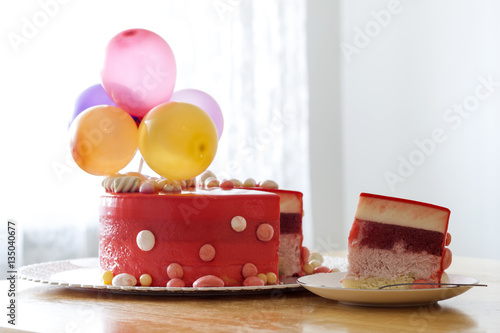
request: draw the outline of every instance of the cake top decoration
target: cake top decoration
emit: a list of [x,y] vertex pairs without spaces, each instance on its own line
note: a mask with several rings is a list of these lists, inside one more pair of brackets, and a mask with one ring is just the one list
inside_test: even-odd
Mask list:
[[80,94],[76,102],[72,121],[70,127],[70,145],[72,156],[79,167],[89,174],[110,176],[123,169],[131,162],[138,150],[141,155],[141,169],[143,161],[160,176],[174,180],[182,180],[194,178],[207,169],[214,159],[223,129],[223,117],[219,105],[208,93],[195,89],[174,90],[177,72],[174,54],[166,41],[156,33],[143,29],[130,29],[119,33],[110,40],[105,50],[104,62],[101,72],[101,84],[93,85]]

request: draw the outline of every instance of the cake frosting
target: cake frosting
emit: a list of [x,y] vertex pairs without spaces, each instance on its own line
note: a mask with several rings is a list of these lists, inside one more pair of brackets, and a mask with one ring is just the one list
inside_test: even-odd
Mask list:
[[209,170],[197,179],[178,181],[149,178],[137,173],[118,174],[106,178],[102,183],[107,193],[101,197],[99,238],[100,244],[100,263],[105,283],[117,285],[142,285],[161,286],[180,287],[189,286],[228,286],[274,284],[279,282],[279,277],[298,276],[306,275],[304,268],[309,264],[309,252],[302,244],[302,192],[279,189],[275,182],[269,180],[258,183],[251,178],[242,182],[235,179],[219,181]]
[[[449,209],[427,203],[366,193],[361,193],[354,220],[348,239],[348,271],[342,282],[343,287],[350,288],[365,288],[370,289],[393,284],[406,284],[400,288],[418,287],[422,285],[412,283],[438,283],[447,277],[443,273],[451,264],[451,251],[446,247],[451,243],[451,238],[447,231],[450,213]],[[428,288],[433,285],[423,285]]]
[[134,193],[107,193],[101,197],[99,239],[100,237],[100,263],[102,270],[112,272],[113,276],[128,274],[139,280],[140,276],[147,274],[152,278],[151,286],[165,286],[173,279],[179,279],[187,286],[193,286],[197,280],[207,276],[218,277],[224,286],[243,285],[245,278],[243,271],[244,265],[253,265],[256,269],[255,276],[260,273],[278,275],[278,254],[280,227],[279,196],[271,193],[236,189],[226,190],[219,189],[209,190],[200,189],[194,192],[148,194]]

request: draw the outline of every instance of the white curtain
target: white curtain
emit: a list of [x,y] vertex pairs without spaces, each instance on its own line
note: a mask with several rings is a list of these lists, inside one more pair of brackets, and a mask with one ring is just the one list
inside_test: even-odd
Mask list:
[[[97,256],[98,197],[102,192],[100,185],[101,178],[89,175],[76,167],[69,154],[67,132],[74,101],[80,92],[99,81],[100,68],[105,46],[111,37],[122,30],[139,27],[152,30],[164,37],[173,49],[178,67],[176,89],[195,88],[211,94],[221,105],[225,120],[225,126],[216,158],[210,169],[220,177],[271,179],[278,181],[280,187],[304,192],[307,213],[309,190],[308,142],[308,103],[305,16],[305,0],[253,1],[214,0],[168,1],[78,1],[43,0],[18,2],[0,5],[2,37],[0,87],[3,119],[1,176],[2,182],[0,214],[2,223],[10,219],[17,221],[22,248],[18,259],[21,264],[85,256]],[[138,166],[136,158],[125,171],[135,171]],[[304,229],[312,228],[309,220]],[[3,226],[1,236],[6,240]]]
[[498,1],[380,1],[341,1],[341,35],[339,49],[341,56],[341,95],[342,107],[344,190],[346,224],[351,224],[359,192],[371,192],[420,200],[448,207],[452,212],[449,227],[453,240],[450,249],[457,255],[500,258],[500,212],[498,208],[500,200],[500,111],[500,52],[499,41],[500,23],[498,16],[500,5]]

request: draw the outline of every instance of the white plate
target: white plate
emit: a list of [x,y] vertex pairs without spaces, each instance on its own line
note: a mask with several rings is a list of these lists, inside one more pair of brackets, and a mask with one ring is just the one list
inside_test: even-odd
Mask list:
[[[453,286],[436,288],[420,289],[392,290],[384,289],[380,290],[358,289],[354,289],[342,288],[341,281],[345,276],[346,272],[336,272],[334,273],[325,273],[306,276],[299,278],[297,282],[313,293],[325,298],[338,301],[344,304],[363,306],[383,306],[392,307],[417,306],[430,304],[457,296],[469,290],[472,286]],[[451,283],[457,283],[476,284],[480,282],[477,279],[465,276],[452,274],[448,274]]]
[[37,264],[21,267],[18,271],[18,277],[22,279],[57,286],[86,290],[115,293],[150,295],[169,295],[173,296],[180,295],[223,295],[246,294],[271,294],[279,292],[286,292],[305,291],[296,281],[296,278],[288,278],[279,285],[271,285],[255,287],[242,287],[244,286],[230,287],[198,288],[188,287],[179,288],[165,287],[121,287],[102,284],[101,275],[98,262],[98,258],[86,258],[80,259],[57,261]]

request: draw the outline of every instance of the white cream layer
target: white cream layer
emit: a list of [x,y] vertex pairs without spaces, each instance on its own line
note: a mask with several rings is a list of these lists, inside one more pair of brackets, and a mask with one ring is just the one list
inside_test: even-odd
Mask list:
[[409,227],[417,228],[444,233],[446,230],[450,212],[449,210],[424,204],[419,204],[414,202],[401,200],[392,200],[389,198],[385,198],[366,196],[360,196],[359,202],[355,216],[355,219]]

